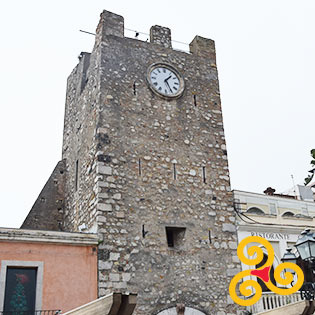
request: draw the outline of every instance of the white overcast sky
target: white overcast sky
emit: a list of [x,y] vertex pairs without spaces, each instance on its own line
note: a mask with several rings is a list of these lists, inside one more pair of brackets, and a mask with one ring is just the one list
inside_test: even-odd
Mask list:
[[[315,69],[315,0],[194,0],[165,0],[151,1],[129,0],[101,1],[95,0],[15,1],[0,1],[0,112],[1,153],[0,158],[0,227],[19,227],[27,214],[56,164],[61,158],[61,151],[66,83],[67,77],[77,63],[80,52],[92,50],[95,37],[79,32],[80,29],[95,32],[101,11],[105,9],[124,16],[125,27],[148,33],[151,26],[157,24],[171,28],[173,40],[188,43],[197,35],[215,40],[224,121],[232,188],[262,193],[266,187],[271,186],[280,192],[292,186],[291,173],[296,183],[302,183],[310,167],[310,150],[315,147],[314,121],[315,113],[314,77]],[[134,36],[131,32],[125,33],[129,36]]]

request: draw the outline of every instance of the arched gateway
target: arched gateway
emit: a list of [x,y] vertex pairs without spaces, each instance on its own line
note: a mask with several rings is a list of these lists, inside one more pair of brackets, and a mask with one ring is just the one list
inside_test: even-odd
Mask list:
[[[185,307],[184,315],[204,315],[206,314],[200,311],[189,307]],[[167,309],[160,312],[156,315],[178,315],[177,310],[176,312],[176,307],[172,307],[172,308]]]

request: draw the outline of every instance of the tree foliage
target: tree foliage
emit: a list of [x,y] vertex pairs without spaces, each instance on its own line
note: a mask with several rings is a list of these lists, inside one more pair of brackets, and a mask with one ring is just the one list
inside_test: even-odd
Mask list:
[[312,165],[312,169],[308,172],[310,173],[304,180],[304,185],[305,185],[309,184],[312,180],[314,176],[315,170],[315,149],[313,149],[309,152],[311,153],[312,159],[310,163]]

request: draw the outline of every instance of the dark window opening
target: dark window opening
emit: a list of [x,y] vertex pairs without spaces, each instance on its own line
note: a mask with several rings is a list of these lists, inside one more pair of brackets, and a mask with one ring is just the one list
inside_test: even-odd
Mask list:
[[166,227],[166,235],[168,247],[173,248],[178,248],[183,245],[186,228],[180,227]]
[[78,165],[79,161],[77,159],[75,167],[75,191],[79,190],[78,189]]
[[34,314],[35,309],[36,287],[36,282],[37,268],[16,268],[8,267],[7,269],[5,287],[4,308],[4,312],[23,312],[23,315],[29,315]]
[[142,236],[144,239],[147,234],[149,232],[145,230],[145,225],[142,225]]
[[202,167],[203,181],[203,183],[207,184],[206,183],[206,168],[204,167]]
[[246,212],[252,214],[260,215],[264,215],[265,214],[264,211],[259,208],[255,207],[253,207],[249,208]]
[[284,213],[281,215],[284,217],[293,217],[296,215],[292,212],[288,211]]
[[138,162],[138,173],[140,177],[142,173],[141,170],[141,159],[139,159]]
[[177,178],[176,165],[177,164],[173,163],[173,179],[176,180]]
[[197,106],[196,95],[193,95],[194,101],[194,106],[196,107]]

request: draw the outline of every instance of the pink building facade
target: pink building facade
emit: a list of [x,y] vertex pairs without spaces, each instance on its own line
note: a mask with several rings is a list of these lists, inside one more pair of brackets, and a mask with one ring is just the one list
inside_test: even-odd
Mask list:
[[23,311],[58,310],[65,312],[97,299],[97,253],[98,237],[93,234],[73,233],[0,228],[0,311],[18,310]]

